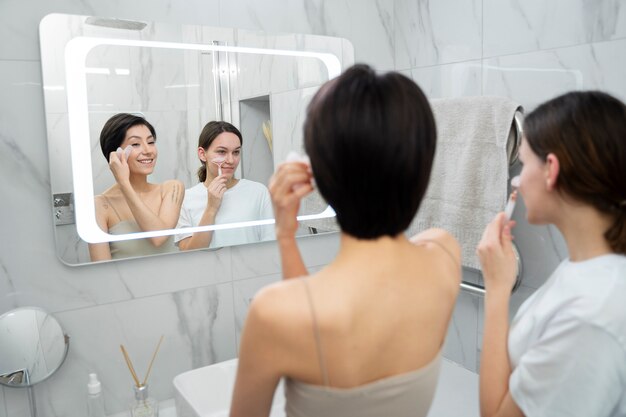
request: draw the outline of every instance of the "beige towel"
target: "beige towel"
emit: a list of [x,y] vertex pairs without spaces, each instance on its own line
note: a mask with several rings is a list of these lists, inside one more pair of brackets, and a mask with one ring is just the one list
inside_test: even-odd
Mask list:
[[443,228],[456,237],[462,248],[462,264],[468,267],[481,269],[475,250],[485,227],[499,211],[503,210],[507,200],[509,161],[511,156],[506,153],[515,112],[522,107],[508,98],[480,96],[430,100],[436,121],[438,138],[435,159],[428,189],[418,213],[406,233],[409,236],[432,227]]

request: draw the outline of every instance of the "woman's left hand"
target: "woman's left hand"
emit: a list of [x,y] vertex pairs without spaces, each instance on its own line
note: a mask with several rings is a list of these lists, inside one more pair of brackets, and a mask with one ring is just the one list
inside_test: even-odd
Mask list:
[[492,290],[502,290],[510,293],[515,283],[517,272],[517,261],[513,250],[511,230],[515,225],[515,221],[509,221],[504,213],[499,213],[490,224],[488,224],[478,245],[477,252],[482,268],[483,275],[487,291]]
[[276,238],[280,239],[285,237],[289,238],[294,237],[298,226],[297,217],[301,199],[313,190],[312,181],[312,175],[310,171],[309,165],[303,162],[286,162],[279,165],[276,171],[270,180],[269,188],[274,209],[276,224]]

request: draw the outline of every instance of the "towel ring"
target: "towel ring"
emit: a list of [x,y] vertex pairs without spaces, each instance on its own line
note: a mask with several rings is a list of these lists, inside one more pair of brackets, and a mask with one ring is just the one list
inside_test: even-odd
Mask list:
[[[512,133],[513,136],[512,141],[512,147],[509,153],[509,166],[513,166],[518,160],[519,154],[519,148],[521,144],[523,132],[523,123],[524,117],[522,108],[520,107],[515,111],[510,133],[509,140]],[[510,147],[509,143],[507,143],[507,147]]]
[[[521,285],[523,273],[521,256],[516,244],[512,242],[513,251],[516,259],[517,265],[517,271],[516,280],[511,292],[515,292],[519,287]],[[480,295],[484,296],[486,293],[485,287],[481,285],[472,283],[466,281],[462,281],[460,285],[461,289],[476,295]],[[467,268],[475,272],[481,273],[481,271],[473,268]]]

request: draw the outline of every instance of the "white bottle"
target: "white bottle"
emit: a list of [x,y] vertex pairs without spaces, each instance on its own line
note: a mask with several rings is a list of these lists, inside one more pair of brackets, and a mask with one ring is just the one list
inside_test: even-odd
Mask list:
[[88,404],[88,417],[106,417],[104,409],[104,402],[102,394],[101,384],[98,379],[96,373],[89,373],[89,381],[87,385],[88,393],[87,406]]

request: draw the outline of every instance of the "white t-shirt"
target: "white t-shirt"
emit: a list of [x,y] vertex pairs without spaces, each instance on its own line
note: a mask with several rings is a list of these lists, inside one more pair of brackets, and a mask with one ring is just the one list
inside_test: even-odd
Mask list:
[[[223,196],[221,204],[215,219],[215,224],[224,224],[247,221],[270,219],[274,218],[269,192],[263,184],[241,178],[234,187],[227,189]],[[214,248],[262,241],[275,239],[274,226],[269,224],[262,226],[251,226],[225,230],[214,230],[209,247]],[[177,228],[194,226],[198,226],[207,204],[208,190],[202,182],[186,190],[181,210]],[[181,240],[192,236],[191,232],[175,235],[176,245]]]
[[509,355],[513,371],[509,383],[509,390],[514,400],[527,417],[609,417],[626,416],[626,256],[611,254],[580,262],[563,261],[544,285],[525,301],[517,313],[511,325],[508,342]]

